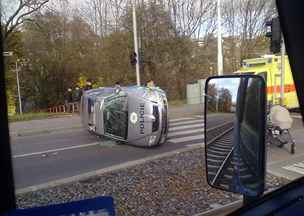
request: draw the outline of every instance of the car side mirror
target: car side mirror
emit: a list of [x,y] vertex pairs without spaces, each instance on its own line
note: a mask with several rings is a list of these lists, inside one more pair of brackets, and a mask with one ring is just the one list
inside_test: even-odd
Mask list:
[[262,194],[264,190],[265,178],[265,130],[266,118],[265,114],[266,108],[266,100],[265,83],[262,77],[254,75],[239,75],[235,76],[224,76],[207,78],[205,92],[205,152],[207,179],[208,184],[212,187],[227,191],[241,194],[252,197],[258,196]]

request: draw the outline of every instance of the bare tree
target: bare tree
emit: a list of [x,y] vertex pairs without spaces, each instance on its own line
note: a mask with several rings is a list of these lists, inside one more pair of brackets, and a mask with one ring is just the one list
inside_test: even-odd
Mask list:
[[114,31],[115,31],[119,30],[120,26],[120,21],[121,17],[126,10],[127,10],[127,6],[130,2],[127,0],[87,0],[84,6],[83,7],[83,14],[91,25],[92,25],[95,32],[97,34],[103,37]]
[[114,26],[114,31],[117,31],[119,28],[119,24],[120,18],[125,10],[126,2],[125,0],[110,0],[110,10],[113,18]]
[[[28,20],[28,17],[33,13],[39,10],[50,1],[48,0],[19,0],[17,8],[13,11],[13,13],[9,15],[5,13],[2,13],[2,19],[4,23],[3,36],[4,40],[6,40],[13,31],[17,28],[26,20]],[[9,3],[4,4],[9,6]],[[11,2],[12,5],[15,2]]]
[[265,26],[265,22],[275,15],[276,12],[275,3],[273,0],[245,0],[241,1],[235,0],[225,0],[223,6],[223,13],[225,36],[226,34],[225,41],[226,55],[227,63],[232,70],[237,70],[239,66],[241,60],[247,58],[256,57],[266,52],[265,47],[261,43],[267,44],[264,35],[266,30]]
[[209,30],[211,30],[211,27],[214,20],[214,14],[216,7],[214,1],[210,0],[169,0],[163,2],[167,2],[167,6],[176,29],[177,29],[178,33],[184,36],[192,37],[201,38],[208,34]]

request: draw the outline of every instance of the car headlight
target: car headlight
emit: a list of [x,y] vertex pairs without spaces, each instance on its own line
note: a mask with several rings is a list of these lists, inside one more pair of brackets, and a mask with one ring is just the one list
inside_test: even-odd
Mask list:
[[154,144],[156,140],[156,136],[152,135],[153,136],[150,136],[149,140],[149,144],[150,146]]

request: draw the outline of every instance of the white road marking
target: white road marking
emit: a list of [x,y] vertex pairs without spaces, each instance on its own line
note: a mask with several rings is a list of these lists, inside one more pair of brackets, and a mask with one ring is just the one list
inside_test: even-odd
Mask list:
[[194,120],[197,118],[191,117],[183,117],[185,118],[180,118],[169,120],[170,124],[172,121],[172,123],[180,121],[189,120]]
[[295,164],[282,167],[282,168],[287,170],[290,171],[296,172],[302,174],[304,174],[304,163],[302,162],[297,163]]
[[203,147],[206,145],[203,143],[198,143],[196,144],[191,144],[185,146],[192,148],[193,147]]
[[302,116],[300,115],[292,115],[293,119],[294,118],[302,119]]
[[304,169],[292,166],[288,167],[282,167],[285,169],[289,171],[291,171],[304,175]]
[[169,138],[174,136],[181,135],[186,135],[200,132],[202,133],[204,132],[204,128],[198,128],[200,129],[196,129],[192,130],[194,129],[182,131],[176,132],[172,132],[168,134],[168,136]]
[[41,155],[49,153],[52,153],[62,151],[74,149],[83,148],[93,146],[95,146],[99,144],[99,142],[94,142],[96,143],[93,143],[82,145],[73,146],[61,148],[54,149],[43,151],[30,153],[17,155],[14,155],[13,158],[22,158],[30,156]]
[[170,127],[180,126],[181,125],[193,123],[204,123],[204,120],[202,119],[199,119],[195,120],[189,120],[181,122],[171,123],[170,122]]
[[[176,122],[169,125],[171,126],[175,126],[176,127],[169,128],[169,141],[174,143],[181,142],[189,141],[197,139],[203,139],[204,135],[193,136],[183,137],[170,140],[170,137],[178,135],[188,135],[194,133],[200,132],[204,132],[203,126],[204,126],[202,119],[193,118],[189,117],[185,117],[185,118],[174,119],[169,122]],[[57,154],[58,152],[63,151],[82,148],[93,146],[95,146],[99,144],[99,142],[93,142],[95,143],[86,144],[61,148],[46,150],[45,151],[33,152],[24,154],[14,155],[13,158],[23,158],[31,156],[40,155],[45,155],[49,153],[53,153]],[[202,126],[202,128],[198,129],[190,130],[194,127],[198,127],[196,126]],[[185,129],[184,131],[176,132],[170,132],[173,131],[178,130],[181,129]],[[188,123],[194,123],[194,124],[182,126],[182,125]],[[179,122],[179,121],[183,121],[184,122]],[[197,144],[193,144],[196,145],[197,147]]]
[[203,140],[204,139],[204,135],[202,134],[200,135],[193,136],[189,136],[178,138],[170,139],[167,141],[174,143],[178,143],[183,142],[196,140],[201,139]]
[[187,129],[195,127],[197,127],[201,126],[203,129],[204,125],[203,123],[199,123],[201,124],[196,124],[181,126],[169,128],[169,132],[178,130],[183,129]]

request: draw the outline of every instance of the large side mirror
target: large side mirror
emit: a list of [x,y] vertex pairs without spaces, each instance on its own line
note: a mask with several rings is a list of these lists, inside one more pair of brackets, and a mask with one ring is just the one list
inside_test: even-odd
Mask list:
[[242,75],[240,76],[230,76],[212,77],[206,80],[205,95],[205,142],[206,146],[205,150],[207,179],[209,185],[216,188],[253,197],[261,195],[264,191],[265,173],[265,129],[266,119],[265,115],[266,105],[266,100],[265,83],[262,77],[253,75]]

